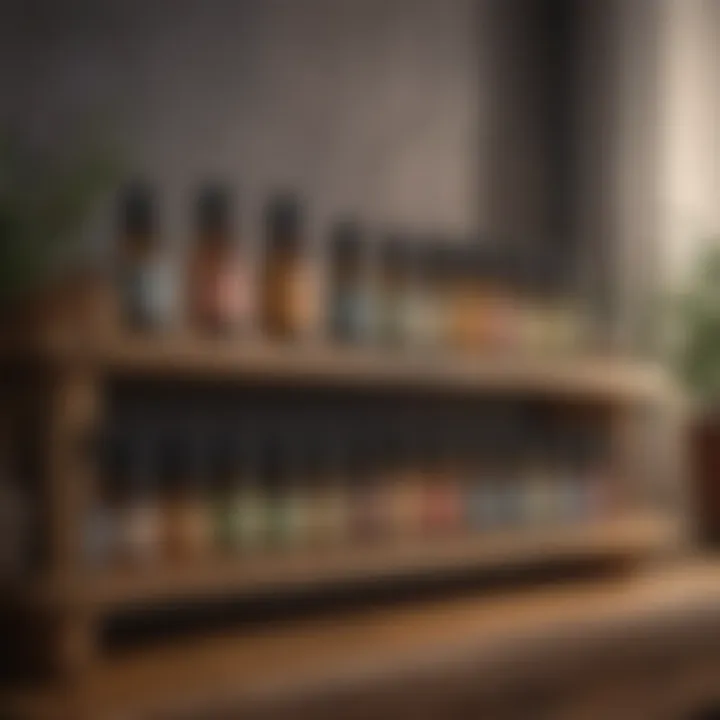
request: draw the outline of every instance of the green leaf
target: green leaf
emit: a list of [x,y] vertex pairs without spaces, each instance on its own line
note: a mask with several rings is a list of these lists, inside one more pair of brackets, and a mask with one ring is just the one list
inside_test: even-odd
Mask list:
[[0,132],[0,300],[7,301],[46,278],[62,261],[72,257],[79,248],[83,227],[97,203],[120,175],[116,155],[107,142],[101,142],[91,133],[85,133],[85,139],[68,139],[60,145],[61,150],[53,152],[34,149],[20,135]]

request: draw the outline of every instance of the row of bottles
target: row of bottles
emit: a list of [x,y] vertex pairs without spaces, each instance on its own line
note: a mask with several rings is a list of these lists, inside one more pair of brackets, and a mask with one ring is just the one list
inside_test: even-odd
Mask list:
[[537,427],[519,433],[488,427],[480,434],[459,427],[378,431],[377,427],[336,425],[271,432],[240,430],[232,423],[211,431],[204,425],[171,429],[134,424],[118,427],[105,442],[103,479],[88,522],[87,555],[95,564],[193,560],[208,555],[285,551],[435,537],[587,522],[605,517],[614,508],[612,468],[596,431],[549,430]]
[[155,196],[150,188],[139,184],[128,189],[122,198],[119,264],[119,287],[126,324],[159,331],[182,326],[194,332],[255,335],[276,339],[328,338],[342,343],[451,348],[462,351],[495,349],[576,350],[587,340],[582,317],[570,293],[562,292],[556,264],[548,257],[499,251],[492,243],[456,242],[447,238],[423,238],[398,232],[371,236],[357,221],[345,220],[332,227],[326,242],[316,244],[307,236],[305,212],[297,197],[288,194],[273,197],[266,208],[263,240],[259,248],[239,237],[231,194],[224,186],[206,186],[199,194],[194,214],[194,239],[183,271],[177,271],[171,250],[160,238]]

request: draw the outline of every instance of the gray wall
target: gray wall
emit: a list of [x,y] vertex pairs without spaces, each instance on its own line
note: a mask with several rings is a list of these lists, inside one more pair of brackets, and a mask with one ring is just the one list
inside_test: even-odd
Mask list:
[[[107,112],[125,149],[128,168],[155,181],[163,192],[166,232],[179,243],[188,238],[187,199],[200,178],[224,176],[239,187],[245,231],[257,232],[263,199],[276,187],[292,186],[303,192],[311,206],[316,237],[337,213],[356,212],[375,227],[393,225],[458,234],[479,230],[512,242],[547,243],[563,256],[574,256],[573,241],[583,244],[589,284],[601,295],[616,295],[617,251],[628,233],[647,242],[648,228],[625,230],[622,181],[631,175],[634,189],[654,174],[649,158],[654,140],[645,122],[635,122],[636,97],[647,96],[646,65],[652,62],[652,25],[644,21],[656,0],[372,0],[5,0],[0,11],[0,79],[3,89],[0,119],[12,119],[41,139],[58,138],[89,111]],[[553,43],[563,6],[577,13],[570,34],[571,61]],[[93,228],[100,237],[110,236],[109,212]],[[642,118],[653,112],[653,98],[642,100]]]
[[205,176],[229,178],[240,190],[247,230],[255,229],[263,200],[274,187],[298,187],[310,202],[318,229],[335,214],[353,210],[378,227],[390,224],[463,233],[483,224],[489,179],[481,167],[487,97],[482,95],[483,35],[487,30],[480,5],[473,0],[103,0],[24,1],[5,4],[0,33],[5,77],[15,104],[2,110],[42,139],[58,137],[89,110],[110,115],[132,171],[147,175],[162,189],[170,233],[186,236],[185,203],[197,182]]

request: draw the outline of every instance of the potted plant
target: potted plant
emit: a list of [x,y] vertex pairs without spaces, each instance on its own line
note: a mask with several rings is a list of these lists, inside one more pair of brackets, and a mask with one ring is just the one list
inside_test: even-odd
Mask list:
[[693,401],[693,415],[690,431],[691,459],[701,531],[705,538],[714,542],[720,541],[720,240],[713,240],[703,247],[686,288],[679,298],[679,328],[681,332],[677,366],[681,377]]
[[91,255],[83,232],[93,210],[116,179],[118,168],[108,144],[92,140],[94,134],[85,130],[79,140],[79,133],[55,143],[52,148],[37,148],[21,134],[0,130],[0,305],[4,330],[10,331],[14,325],[21,325],[26,321],[25,312],[35,312],[35,305],[44,306],[38,311],[47,315],[48,325],[52,323],[58,304],[54,293],[57,288],[78,288],[77,273],[87,270]]
[[[0,131],[0,341],[20,330],[38,315],[52,325],[57,316],[58,298],[70,296],[67,292],[49,294],[37,302],[50,288],[77,285],[77,270],[86,268],[88,257],[83,240],[83,230],[92,210],[113,181],[117,171],[111,152],[102,144],[68,139],[53,149],[38,150],[20,134]],[[0,582],[23,571],[27,563],[31,532],[27,486],[19,475],[12,417],[0,397]],[[77,325],[77,316],[66,313]]]
[[0,308],[6,311],[17,306],[59,278],[87,264],[88,255],[83,240],[83,229],[97,203],[112,184],[117,174],[116,163],[106,145],[85,139],[67,138],[50,149],[38,149],[20,134],[0,130]]

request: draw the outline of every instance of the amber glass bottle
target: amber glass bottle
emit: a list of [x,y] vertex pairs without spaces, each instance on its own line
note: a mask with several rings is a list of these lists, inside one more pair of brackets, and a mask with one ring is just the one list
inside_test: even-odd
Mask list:
[[312,335],[318,328],[319,309],[318,288],[315,276],[315,266],[303,233],[303,218],[298,200],[292,196],[278,196],[267,207],[266,222],[267,239],[265,247],[264,268],[261,292],[261,322],[264,333],[274,339],[295,340]]
[[205,438],[195,433],[173,433],[166,439],[163,460],[164,510],[164,538],[167,557],[176,561],[188,562],[207,556],[215,545],[215,527],[212,504],[209,494],[209,463]]

